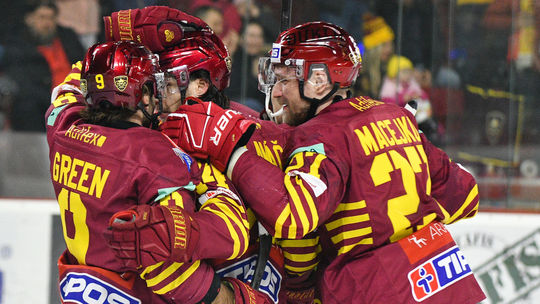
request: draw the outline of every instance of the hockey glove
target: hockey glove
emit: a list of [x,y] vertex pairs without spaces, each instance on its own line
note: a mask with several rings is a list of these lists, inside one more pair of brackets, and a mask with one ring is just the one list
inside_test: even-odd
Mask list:
[[238,279],[229,277],[225,277],[221,280],[226,284],[232,289],[234,293],[235,303],[240,304],[252,304],[250,303],[259,304],[269,304],[274,303],[268,296],[263,293],[259,291],[254,290],[250,285],[245,283]]
[[246,119],[238,113],[232,110],[226,110],[211,102],[204,102],[190,96],[187,100],[189,104],[181,106],[175,113],[170,114],[167,118],[166,122],[161,125],[162,132],[171,138],[174,142],[191,155],[197,158],[204,159],[209,159],[216,168],[221,171],[225,171],[229,160],[235,149],[246,144],[255,129],[255,122]]
[[199,239],[199,227],[184,210],[178,207],[162,206],[139,205],[130,209],[118,212],[111,217],[108,230],[104,233],[109,245],[115,252],[116,257],[121,260],[125,268],[124,271],[135,271],[166,260],[177,262],[186,262],[190,260]]
[[163,6],[151,6],[140,9],[121,10],[104,17],[104,25],[106,41],[131,40],[136,41],[145,45],[153,52],[161,52],[166,48],[178,44],[182,39],[186,31],[207,31],[212,32],[205,22],[198,18],[187,14],[179,10]]

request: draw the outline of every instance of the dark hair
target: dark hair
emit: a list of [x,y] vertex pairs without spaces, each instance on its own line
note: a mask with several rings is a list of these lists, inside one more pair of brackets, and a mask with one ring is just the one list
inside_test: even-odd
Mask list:
[[[132,109],[123,107],[115,106],[110,102],[106,100],[101,100],[98,105],[92,106],[88,106],[80,112],[81,118],[87,123],[101,125],[108,125],[113,122],[122,121],[127,121],[131,116],[137,112],[137,109]],[[147,83],[142,87],[143,95],[152,95],[152,88],[150,83]]]
[[215,85],[211,81],[209,72],[205,70],[196,70],[190,74],[190,80],[204,79],[210,84],[208,89],[206,93],[199,98],[204,101],[211,101],[223,108],[229,108],[230,104],[229,98],[225,95],[223,91],[219,91]]
[[23,16],[27,16],[29,14],[34,12],[40,7],[45,7],[53,9],[56,15],[58,15],[59,10],[55,2],[53,1],[44,1],[26,0],[25,3],[21,4],[21,11],[23,14]]

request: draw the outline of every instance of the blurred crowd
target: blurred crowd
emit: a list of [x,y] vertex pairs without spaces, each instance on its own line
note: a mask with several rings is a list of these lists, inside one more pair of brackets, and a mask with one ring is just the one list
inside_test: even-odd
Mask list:
[[[329,21],[343,27],[355,37],[363,55],[363,70],[354,88],[357,95],[366,95],[383,101],[403,105],[413,99],[417,102],[419,125],[435,144],[462,143],[479,143],[486,137],[488,143],[499,142],[504,139],[496,132],[513,119],[506,113],[494,114],[484,124],[492,131],[473,136],[465,132],[469,121],[477,121],[480,114],[486,116],[475,99],[492,97],[471,88],[512,93],[523,99],[525,128],[532,139],[540,133],[540,128],[533,123],[540,111],[535,102],[540,66],[538,35],[540,31],[540,8],[533,0],[468,1],[396,0],[293,0],[291,25],[317,20]],[[22,0],[10,2],[0,13],[4,22],[0,29],[0,130],[44,132],[43,115],[48,104],[51,89],[62,80],[69,70],[70,64],[80,59],[88,47],[104,38],[102,16],[118,10],[155,5],[165,5],[185,11],[202,19],[222,38],[230,53],[232,61],[232,78],[226,94],[232,99],[261,112],[264,106],[264,95],[257,90],[257,58],[267,55],[272,43],[280,31],[281,0],[48,0]]]

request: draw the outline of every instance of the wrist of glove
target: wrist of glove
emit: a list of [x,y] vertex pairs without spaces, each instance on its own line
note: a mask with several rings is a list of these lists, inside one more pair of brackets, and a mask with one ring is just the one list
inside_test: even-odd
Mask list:
[[221,281],[228,285],[232,290],[234,294],[234,303],[246,304],[253,303],[269,304],[274,303],[269,297],[261,292],[255,290],[248,284],[238,279],[229,277],[224,277]]
[[201,32],[211,32],[210,28],[201,19],[187,14],[179,10],[163,6],[151,6],[138,9],[121,10],[104,17],[104,26],[106,41],[133,40],[146,45],[153,52],[160,52],[167,48],[178,44],[187,32],[194,30]]
[[211,102],[204,102],[198,99],[189,97],[188,100],[191,104],[181,106],[175,113],[170,114],[165,122],[161,126],[161,130],[166,135],[181,148],[193,156],[197,158],[210,160],[215,167],[221,171],[225,171],[232,154],[236,149],[245,145],[255,129],[255,122],[246,119],[240,114],[232,110],[226,110]]
[[117,258],[122,261],[124,267],[123,271],[134,271],[168,260],[176,262],[185,262],[190,261],[199,239],[199,227],[183,209],[175,206],[149,205],[140,205],[127,210],[118,212],[111,217],[108,229],[105,234],[109,247],[113,249]]

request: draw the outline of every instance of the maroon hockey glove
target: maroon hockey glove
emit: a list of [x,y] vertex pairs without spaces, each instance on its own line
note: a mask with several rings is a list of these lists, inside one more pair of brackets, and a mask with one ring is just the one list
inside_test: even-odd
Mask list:
[[205,102],[189,96],[188,101],[195,104],[181,106],[175,113],[170,114],[165,122],[161,126],[162,132],[168,136],[178,145],[192,156],[202,159],[209,159],[216,168],[221,171],[225,171],[229,160],[235,148],[245,145],[255,129],[255,122],[246,119],[240,114],[232,110],[226,110],[211,102]]
[[115,251],[116,257],[122,261],[125,267],[124,271],[134,271],[167,260],[178,262],[185,262],[190,260],[199,239],[199,231],[198,226],[182,208],[158,205],[154,206],[146,205],[141,205],[114,214],[110,219],[109,228],[104,235],[108,242],[110,247]]
[[163,6],[151,6],[140,9],[121,10],[104,17],[104,28],[107,41],[130,40],[138,41],[146,46],[153,52],[161,52],[166,48],[178,44],[184,36],[184,29],[204,31],[211,31],[209,27],[201,19],[187,14],[179,10]]
[[284,283],[284,287],[286,290],[287,303],[292,304],[307,304],[314,303],[315,297],[315,281],[313,272],[307,272],[299,276],[294,275],[290,275],[285,279]]
[[254,290],[250,285],[243,282],[235,278],[227,277],[221,279],[224,283],[230,286],[234,293],[235,303],[240,304],[270,304],[274,303],[268,296],[259,291]]

